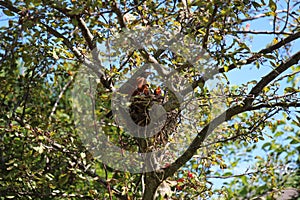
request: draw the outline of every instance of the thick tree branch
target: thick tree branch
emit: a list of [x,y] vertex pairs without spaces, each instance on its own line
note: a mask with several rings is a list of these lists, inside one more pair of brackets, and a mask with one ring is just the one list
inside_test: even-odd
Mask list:
[[[112,91],[114,90],[114,89],[109,80],[101,69],[103,69],[104,68],[98,60],[98,58],[95,63],[91,61],[82,54],[81,53],[69,40],[56,30],[51,27],[45,23],[42,22],[41,19],[34,17],[31,18],[37,21],[37,23],[38,23],[44,26],[48,32],[58,38],[61,38],[63,43],[71,50],[79,61],[85,65],[95,73],[100,78],[101,82],[104,86],[106,88]],[[10,4],[6,2],[0,1],[0,5],[1,5],[14,12],[20,15],[22,15],[22,11]],[[88,32],[85,33],[90,37],[92,35]],[[84,27],[86,27],[85,24],[82,24],[82,27],[85,29]],[[93,58],[98,55],[93,54]],[[93,38],[87,38],[89,40]],[[91,45],[92,49],[93,45]],[[88,29],[84,30],[87,31]]]
[[[176,171],[192,158],[192,157],[201,146],[203,142],[210,133],[222,123],[229,120],[234,116],[243,112],[253,110],[251,104],[255,98],[252,99],[246,98],[244,106],[235,106],[228,109],[213,120],[201,130],[188,148],[175,162],[171,164],[168,168],[164,169],[164,180],[168,177],[173,175]],[[250,91],[249,95],[254,95],[255,97],[261,92],[263,88],[273,80],[279,75],[290,67],[298,62],[300,58],[300,52],[298,52],[288,60],[275,69],[266,76]]]
[[[240,62],[241,65],[245,65],[250,64],[255,61],[262,57],[265,53],[266,54],[270,53],[277,49],[299,38],[300,38],[300,32],[298,32],[285,38],[279,42],[266,48],[261,50],[257,53],[256,53],[252,56],[248,58],[243,62]],[[219,73],[224,73],[225,71],[226,70],[222,67],[217,70],[212,72],[208,75],[199,79],[195,80],[192,84],[192,88],[195,89],[201,82],[203,83],[208,79],[212,78],[215,75]],[[235,69],[237,66],[236,64],[232,64],[228,66],[228,71]]]
[[249,98],[245,100],[245,104],[248,105],[250,105],[259,94],[265,86],[266,86],[282,73],[287,70],[287,69],[293,65],[298,63],[300,59],[300,51],[295,54],[289,59],[284,63],[283,63],[276,68],[260,80],[252,89],[249,94],[249,95],[255,97],[253,98]]
[[[62,39],[64,44],[72,51],[77,58],[81,62],[88,62],[84,60],[86,59],[85,58],[76,47],[74,47],[72,43],[65,37],[60,33],[51,27],[46,24],[42,22],[39,23],[41,24],[45,27],[47,31],[53,35],[58,38],[61,38]],[[85,63],[87,64],[89,63]],[[91,64],[90,62],[89,64]]]
[[106,86],[110,90],[109,85],[104,73],[101,69],[102,68],[104,68],[99,64],[101,63],[97,63],[97,64],[91,61],[82,54],[80,52],[71,42],[60,33],[51,27],[46,24],[42,22],[38,22],[41,24],[45,27],[47,31],[56,37],[59,38],[63,39],[63,43],[74,53],[78,60],[88,67],[90,69],[95,73],[97,74],[104,86]]
[[87,26],[85,22],[82,18],[83,17],[78,16],[74,17],[77,19],[78,23],[78,25],[80,29],[82,32],[83,36],[85,39],[90,49],[90,50],[94,50],[96,47],[96,43],[94,42],[93,41],[94,38]]
[[50,6],[62,13],[68,17],[72,20],[72,19],[76,19],[78,23],[78,26],[81,31],[83,36],[87,43],[87,44],[91,51],[92,50],[96,48],[96,44],[93,41],[94,38],[90,31],[85,22],[81,16],[83,14],[70,14],[70,13],[72,10],[71,9],[59,7],[52,3],[51,2]]
[[112,9],[113,11],[117,16],[118,21],[121,28],[121,29],[126,28],[126,25],[123,18],[123,15],[116,2],[115,1],[111,3]]
[[202,42],[202,47],[205,49],[207,49],[207,43],[209,35],[210,27],[214,21],[214,20],[216,16],[216,14],[218,10],[218,6],[216,4],[214,7],[213,14],[212,12],[210,20],[206,27],[206,32]]
[[168,168],[164,169],[164,179],[165,179],[170,176],[171,176],[181,167],[192,158],[192,157],[195,153],[200,147],[202,143],[211,132],[221,124],[224,122],[229,120],[234,116],[247,110],[249,108],[238,106],[233,107],[228,109],[217,117],[215,118],[199,132],[188,148],[175,162],[171,164]]
[[[71,10],[66,8],[62,8],[55,5],[56,4],[51,4],[52,7],[65,15],[70,18],[71,22],[73,18],[77,20],[78,26],[82,33],[83,37],[85,40],[92,54],[93,62],[88,62],[87,58],[84,58],[83,63],[94,72],[97,74],[105,88],[109,89],[110,91],[114,91],[114,89],[108,78],[100,68],[104,69],[98,56],[99,53],[96,46],[96,42],[94,41],[94,37],[87,26],[85,22],[81,16],[83,14],[70,14]],[[50,32],[57,35],[55,36],[58,37],[59,33],[54,33],[58,31],[49,29]],[[74,48],[72,44],[68,44],[69,50],[70,49]],[[79,57],[78,53],[75,54],[77,58]]]
[[258,52],[259,54],[263,54],[270,53],[275,50],[295,40],[299,38],[300,38],[300,32],[298,32],[285,38],[279,42],[264,49]]
[[11,2],[4,1],[0,1],[0,6],[1,4],[4,8],[5,7],[11,11],[16,13],[20,15],[22,15],[22,14],[21,10],[20,10],[12,5],[12,4],[9,3]]

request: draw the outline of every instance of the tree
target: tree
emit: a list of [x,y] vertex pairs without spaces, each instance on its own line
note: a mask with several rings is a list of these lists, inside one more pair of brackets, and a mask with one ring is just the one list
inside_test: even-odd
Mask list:
[[[0,198],[65,199],[135,199],[172,198],[176,199],[217,198],[249,198],[265,195],[271,196],[287,187],[299,188],[299,136],[300,117],[298,109],[300,105],[298,80],[300,51],[293,49],[294,42],[300,38],[299,25],[299,10],[297,1],[231,1],[173,1],[78,1],[0,1],[2,11],[0,76],[1,82],[0,141]],[[164,92],[162,99],[155,94],[141,95],[131,99],[131,119],[142,128],[152,122],[146,119],[154,116],[166,120],[159,135],[148,138],[129,136],[117,120],[127,120],[126,115],[116,118],[111,117],[111,112],[118,101],[114,101],[114,95],[129,94],[120,85],[131,76],[131,80],[144,76],[138,71],[149,62],[152,66],[163,65],[176,74],[166,83],[155,79],[156,72],[149,73],[147,89],[154,90],[160,87]],[[166,159],[163,167],[138,173],[118,170],[124,163],[109,165],[91,152],[91,147],[101,146],[110,149],[102,140],[107,139],[127,152],[148,153],[166,146],[174,140],[186,146],[173,162]],[[148,48],[137,44],[122,40],[125,33],[136,30],[147,30],[158,27],[182,35],[178,43],[184,45],[189,38],[202,49],[189,49],[185,55],[194,56],[209,56],[212,68],[207,67],[204,73],[181,55],[154,45]],[[78,129],[78,123],[92,126],[99,122],[106,138],[101,138],[97,132],[88,145],[82,135],[91,129]],[[249,70],[248,65],[257,71],[255,80],[236,85],[230,75],[239,72],[246,77]],[[170,82],[180,89],[181,82],[189,85],[192,102],[180,99]],[[93,102],[93,109],[84,115],[92,118],[76,118],[73,107],[85,106],[84,102]],[[262,35],[270,42],[259,50],[251,50],[251,41]],[[89,78],[82,82],[77,82],[84,74],[82,70],[84,64],[84,70],[97,75],[98,82],[90,85]],[[213,189],[212,178],[232,178],[222,189]],[[246,162],[252,162],[254,167],[239,174],[233,172],[234,167]],[[293,177],[279,171],[294,161],[298,166]],[[271,21],[271,30],[255,31],[258,20]],[[150,34],[150,38],[160,42],[162,46],[173,42],[167,37],[156,38]],[[209,80],[217,77],[217,83],[212,91],[208,84]],[[144,160],[149,166],[157,163],[153,157]],[[103,61],[97,57],[102,53],[109,53]],[[191,132],[196,133],[178,139],[178,135]],[[130,82],[126,87],[135,89],[135,82]],[[114,49],[112,38],[121,45]],[[135,44],[135,48],[129,48],[128,43]],[[74,100],[74,91],[80,101]],[[236,154],[243,150],[249,154]],[[119,111],[124,109],[121,101]],[[147,36],[140,36],[146,42]],[[166,113],[159,112],[162,107]],[[119,58],[111,61],[112,56]],[[79,110],[77,114],[87,112]],[[264,151],[267,156],[260,156]]]

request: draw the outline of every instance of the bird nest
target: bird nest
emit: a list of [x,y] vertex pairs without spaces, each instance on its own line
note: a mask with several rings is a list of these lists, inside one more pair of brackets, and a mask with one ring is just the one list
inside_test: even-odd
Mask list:
[[[176,129],[180,111],[178,109],[174,109],[165,113],[162,116],[161,112],[156,112],[163,109],[164,105],[164,98],[161,96],[149,95],[147,96],[135,96],[131,98],[131,103],[129,111],[132,119],[138,126],[147,127],[151,122],[154,118],[155,120],[150,128],[157,129],[153,131],[157,133],[150,137],[148,137],[142,132],[138,132],[138,137],[133,137],[139,147],[139,152],[147,152],[152,151],[161,147],[167,144],[170,135],[176,131]],[[160,106],[160,109],[155,110],[154,108]]]

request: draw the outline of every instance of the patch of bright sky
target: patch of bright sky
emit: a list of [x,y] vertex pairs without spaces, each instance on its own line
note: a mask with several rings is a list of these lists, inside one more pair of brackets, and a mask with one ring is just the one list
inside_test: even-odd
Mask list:
[[[273,70],[272,66],[266,62],[258,69],[254,64],[243,66],[242,69],[236,69],[231,71],[227,76],[230,81],[230,84],[235,85],[239,85],[247,83],[249,81],[255,80],[260,81],[262,77],[263,77]],[[257,52],[267,47],[267,45],[271,44],[276,35],[271,34],[269,35],[253,35],[252,41],[247,43],[252,52]],[[267,18],[260,19],[249,22],[250,26],[250,30],[257,31],[272,31],[273,26],[271,20]],[[252,155],[247,155],[246,148],[238,150],[236,156],[246,156],[254,158],[256,155],[260,155],[261,157],[266,158],[267,156],[267,152],[261,149],[261,146],[268,141],[272,140],[265,136],[265,140],[257,143],[257,148],[249,153]],[[255,158],[251,163],[251,158],[249,162],[239,163],[237,167],[236,166],[232,174],[242,174],[252,166],[255,164]],[[213,188],[217,189],[223,187],[225,182],[229,182],[233,179],[210,179],[214,184]],[[292,43],[291,49],[291,55],[299,51],[300,47],[300,40],[298,39]],[[264,133],[272,135],[271,131],[266,128],[264,131]],[[287,85],[285,80],[281,82],[281,87],[283,88]],[[277,142],[288,143],[288,141],[282,138]],[[291,72],[291,70],[288,70],[282,74],[287,74]],[[277,119],[282,118],[282,115],[277,115]],[[297,129],[295,131],[299,130],[299,127],[293,127]],[[283,135],[285,139],[288,135]],[[284,132],[283,128],[279,128]],[[278,91],[283,93],[283,90]],[[283,2],[282,5],[286,5]],[[251,170],[247,171],[250,172]]]

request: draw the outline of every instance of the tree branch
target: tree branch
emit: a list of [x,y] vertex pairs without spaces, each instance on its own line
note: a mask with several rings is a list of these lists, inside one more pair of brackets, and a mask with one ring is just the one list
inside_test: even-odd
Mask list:
[[[239,106],[239,105],[232,107],[228,109],[217,117],[215,118],[198,133],[198,134],[187,149],[175,162],[171,164],[168,168],[164,169],[164,175],[163,179],[165,180],[167,177],[171,176],[181,167],[192,158],[196,151],[200,148],[202,143],[210,133],[222,123],[229,120],[234,116],[243,112],[253,110],[251,103],[255,100],[253,99],[246,98],[244,102],[245,102],[244,106]],[[279,75],[290,67],[298,62],[300,58],[300,51],[294,55],[288,60],[284,63],[283,63],[271,72],[266,76],[250,91],[249,95],[254,95],[255,97],[261,92],[263,88],[273,80]]]
[[[94,178],[102,185],[106,188],[107,188],[109,183],[101,178],[95,171],[88,169],[82,164],[77,162],[78,158],[69,150],[65,148],[61,145],[58,143],[57,143],[50,138],[44,135],[45,139],[53,146],[49,147],[52,148],[60,152],[65,154],[75,162],[79,164],[77,165],[79,168],[80,169],[88,175]],[[116,189],[113,188],[112,190],[114,191],[115,195],[119,197],[121,199],[126,199],[125,196],[122,195],[121,192]]]
[[[281,31],[283,33],[287,26],[289,19],[290,5],[290,0],[287,1],[287,6],[286,19],[283,27]],[[275,16],[277,16],[276,14]]]
[[284,34],[289,35],[293,35],[293,33],[291,32],[273,31],[235,31],[235,33],[240,34],[263,34],[267,35],[267,34],[271,35],[273,34],[280,35]]
[[[62,39],[64,44],[72,51],[79,61],[84,63],[85,62],[87,62],[85,58],[76,47],[74,47],[72,43],[65,37],[60,33],[51,27],[44,23],[40,21],[39,23],[43,25],[46,29],[47,31],[53,35],[58,38],[61,38]],[[92,64],[90,63],[85,63],[87,64]]]
[[[110,81],[105,75],[101,68],[103,69],[105,67],[101,66],[101,62],[96,59],[97,63],[95,63],[91,61],[82,54],[81,53],[69,40],[56,30],[44,23],[38,18],[34,17],[31,18],[37,21],[37,22],[45,27],[48,32],[58,38],[61,38],[63,43],[71,50],[80,62],[81,62],[94,72],[100,79],[102,84],[108,89],[112,91],[114,90],[113,86],[111,85]],[[1,5],[14,12],[20,15],[23,13],[17,8],[6,2],[0,1],[0,5]],[[86,29],[86,34],[90,37],[91,35],[88,31],[87,27]],[[85,29],[84,27],[86,27],[85,24],[82,24],[82,27]],[[93,54],[93,58],[98,55]],[[86,38],[89,40],[92,38]],[[91,47],[93,47],[92,44]]]
[[126,25],[123,18],[123,15],[116,2],[115,1],[111,3],[112,9],[113,11],[117,16],[118,21],[121,28],[121,29],[126,28]]
[[264,103],[254,106],[249,109],[249,111],[252,110],[258,110],[262,108],[266,108],[281,107],[285,108],[292,107],[300,107],[300,102],[289,102],[291,103],[283,102],[279,102],[277,103],[270,104],[268,103]]
[[[277,114],[277,109],[270,110],[266,113],[264,113],[264,114],[260,119],[255,122],[249,127],[245,127],[248,131],[244,134],[238,134],[231,137],[229,137],[212,142],[209,143],[204,145],[201,145],[200,148],[208,147],[215,144],[220,143],[225,143],[231,141],[235,141],[236,139],[251,135],[252,134],[269,118]],[[256,109],[254,110],[259,110],[257,109]],[[274,110],[276,111],[274,112],[273,112]]]
[[253,175],[259,173],[264,173],[268,171],[270,169],[266,169],[264,170],[259,170],[251,172],[246,172],[242,174],[238,174],[225,176],[206,176],[207,179],[212,179],[210,178],[219,179],[224,179],[238,177]]
[[71,78],[65,85],[62,89],[58,96],[56,100],[49,116],[48,120],[51,121],[51,117],[52,117],[56,110],[60,100],[65,92],[71,84],[73,80],[73,77],[71,77]]
[[87,26],[85,22],[82,18],[83,17],[78,16],[74,17],[77,19],[78,23],[78,25],[80,29],[82,32],[83,36],[85,39],[90,49],[91,50],[92,50],[96,48],[96,46],[95,42],[93,42],[94,37],[93,36]]
[[249,94],[249,95],[255,97],[251,99],[251,98],[246,99],[245,102],[246,105],[250,105],[259,94],[265,86],[266,86],[272,81],[279,75],[285,71],[290,67],[293,65],[298,63],[300,59],[300,51],[295,54],[289,59],[284,63],[283,63],[276,68],[260,80],[252,89]]
[[263,54],[270,53],[275,50],[295,40],[299,38],[300,38],[300,32],[298,32],[285,38],[279,42],[264,49],[258,52],[259,54]]
[[74,53],[78,60],[88,67],[90,69],[95,73],[97,74],[101,81],[104,86],[105,86],[109,89],[111,89],[109,86],[108,82],[103,71],[101,71],[100,67],[103,68],[99,63],[96,64],[91,61],[82,54],[80,52],[70,41],[57,31],[51,27],[44,23],[40,21],[39,23],[43,25],[49,33],[50,33],[56,37],[59,38],[63,39],[63,43]]
[[[251,63],[257,60],[263,56],[265,54],[270,53],[277,49],[299,38],[300,38],[300,32],[298,32],[285,38],[279,42],[266,48],[261,50],[257,53],[254,53],[254,55],[248,58],[243,62],[240,62],[241,65],[246,65]],[[202,77],[200,79],[196,80],[192,83],[192,88],[195,89],[201,82],[203,83],[208,79],[212,78],[215,75],[219,73],[224,73],[225,71],[226,70],[222,67],[215,71],[210,73],[208,76]],[[237,66],[236,64],[232,64],[228,66],[228,71],[235,69]]]
[[[241,22],[245,22],[250,21],[257,19],[259,19],[263,17],[268,17],[270,16],[265,13],[261,14],[259,14],[252,17],[246,18],[245,19],[241,19]],[[286,9],[282,9],[284,10],[279,10],[275,11],[276,14],[288,12],[287,11]],[[239,23],[237,22],[235,23],[233,24],[235,24]]]
[[214,21],[218,8],[217,3],[215,6],[214,4],[214,9],[212,14],[211,15],[210,21],[209,22],[206,27],[206,32],[204,37],[203,39],[202,46],[205,50],[207,47],[207,42],[208,40],[210,27],[211,25]]
[[4,8],[5,7],[11,11],[12,11],[20,15],[22,15],[22,14],[21,10],[20,10],[12,5],[12,4],[9,3],[11,2],[1,1],[0,2],[0,6],[1,4]]
[[96,48],[96,44],[93,41],[94,38],[87,26],[84,20],[82,19],[81,14],[70,14],[70,13],[72,10],[71,9],[59,7],[52,3],[50,6],[62,13],[71,19],[76,19],[78,23],[78,26],[81,31],[83,36],[87,43],[87,44],[91,51],[92,50]]

